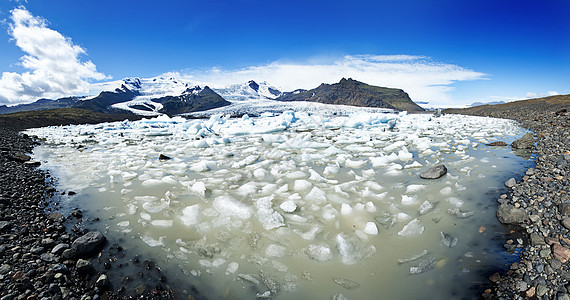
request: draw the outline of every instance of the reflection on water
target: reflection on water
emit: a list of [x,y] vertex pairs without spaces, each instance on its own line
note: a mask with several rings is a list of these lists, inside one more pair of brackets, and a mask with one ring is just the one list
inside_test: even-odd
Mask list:
[[[60,179],[63,187],[80,191],[68,205],[84,207],[87,212],[108,221],[101,225],[111,239],[122,239],[122,248],[153,257],[165,269],[171,284],[183,295],[194,284],[203,297],[215,299],[251,299],[256,297],[278,299],[341,298],[340,294],[349,299],[392,298],[423,299],[446,298],[478,298],[481,286],[486,284],[489,270],[505,263],[505,255],[500,245],[504,229],[495,219],[496,200],[503,190],[503,181],[520,169],[523,161],[508,148],[484,146],[486,142],[500,139],[509,142],[523,133],[510,121],[460,116],[446,116],[430,121],[428,116],[401,116],[349,125],[340,116],[327,121],[330,126],[320,126],[324,120],[306,115],[295,115],[282,128],[270,127],[283,120],[272,116],[255,119],[226,120],[208,128],[203,121],[160,121],[43,129],[32,132],[47,139],[47,144],[36,149],[35,156],[46,161]],[[450,172],[438,180],[419,179],[420,171],[443,162]],[[265,128],[256,134],[243,134],[244,125]],[[395,130],[387,130],[389,120],[398,120]],[[167,154],[172,159],[159,161],[159,153]]]

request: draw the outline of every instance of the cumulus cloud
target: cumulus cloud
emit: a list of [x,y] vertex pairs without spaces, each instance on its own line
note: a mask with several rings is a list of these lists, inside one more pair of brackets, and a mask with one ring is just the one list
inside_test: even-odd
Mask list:
[[321,83],[336,83],[342,78],[352,78],[373,85],[396,88],[400,88],[406,91],[414,101],[428,101],[432,104],[445,105],[453,105],[451,93],[454,89],[453,84],[459,81],[464,81],[486,79],[486,74],[461,67],[456,65],[437,62],[428,57],[407,55],[349,55],[324,63],[315,64],[274,62],[264,65],[232,70],[227,70],[217,67],[204,71],[187,73],[187,77],[197,81],[208,83],[215,86],[220,86],[244,82],[250,80],[265,81],[285,91],[289,91],[300,88],[309,89],[317,87]]
[[19,64],[28,71],[20,73],[10,72],[3,72],[0,81],[0,104],[12,104],[30,102],[42,98],[55,98],[86,93],[89,89],[91,79],[99,80],[108,79],[105,75],[97,71],[95,64],[90,61],[81,61],[80,56],[85,55],[85,50],[79,46],[73,44],[71,40],[58,32],[48,28],[45,20],[39,17],[33,16],[24,6],[11,10],[11,22],[9,26],[9,32],[16,44],[25,54],[20,59]]

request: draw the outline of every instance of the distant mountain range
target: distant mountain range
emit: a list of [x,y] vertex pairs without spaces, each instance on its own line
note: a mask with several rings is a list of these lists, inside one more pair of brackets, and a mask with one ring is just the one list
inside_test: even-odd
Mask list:
[[207,110],[231,105],[237,103],[243,104],[250,100],[277,101],[285,102],[300,101],[328,104],[383,108],[411,111],[424,111],[403,90],[373,86],[351,79],[343,79],[337,84],[322,84],[318,87],[310,90],[296,90],[292,92],[282,92],[264,82],[258,83],[254,81],[213,89],[207,86],[201,87],[186,81],[173,78],[156,77],[147,79],[133,78],[99,84],[101,92],[97,96],[81,97],[67,97],[54,100],[42,99],[32,103],[13,106],[0,106],[0,114],[61,108],[79,108],[102,113],[130,113],[143,116],[154,116],[162,114],[177,115]]

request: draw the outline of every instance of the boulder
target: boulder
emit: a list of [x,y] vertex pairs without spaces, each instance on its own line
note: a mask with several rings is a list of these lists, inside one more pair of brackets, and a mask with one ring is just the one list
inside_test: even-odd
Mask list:
[[554,258],[560,260],[562,263],[566,263],[570,258],[570,249],[565,247],[558,243],[554,243],[552,246],[552,251]]
[[81,256],[92,254],[98,250],[103,246],[106,240],[105,236],[101,232],[97,231],[93,231],[85,234],[77,239],[72,243],[71,248],[75,251],[76,255]]
[[441,177],[447,173],[447,168],[442,164],[433,167],[424,172],[420,174],[420,177],[424,179],[437,179]]
[[504,224],[520,224],[525,222],[528,218],[527,213],[522,209],[517,208],[509,204],[505,203],[500,205],[497,211],[497,217],[500,222]]
[[26,162],[31,160],[31,157],[25,154],[20,152],[16,152],[11,155],[11,159],[18,162]]
[[507,188],[511,188],[515,186],[516,184],[516,180],[513,178],[511,178],[505,182],[505,185]]
[[528,132],[519,139],[511,143],[511,147],[517,149],[529,149],[533,147],[534,145],[534,138],[532,133]]

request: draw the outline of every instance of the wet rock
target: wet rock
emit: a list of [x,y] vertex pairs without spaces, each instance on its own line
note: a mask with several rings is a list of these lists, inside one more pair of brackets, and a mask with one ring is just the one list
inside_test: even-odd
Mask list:
[[108,278],[107,275],[103,274],[101,274],[96,281],[96,286],[102,289],[106,289],[109,287],[110,283]]
[[536,294],[538,297],[542,297],[543,296],[548,292],[548,288],[543,284],[539,284],[536,289]]
[[570,203],[561,203],[559,206],[559,213],[563,216],[570,216]]
[[561,245],[557,243],[554,243],[551,248],[552,250],[553,257],[559,260],[563,263],[566,263],[570,258],[570,249]]
[[531,236],[530,237],[531,245],[535,246],[540,245],[546,245],[546,243],[543,236],[542,236],[537,233],[533,233],[529,235]]
[[516,149],[529,149],[533,147],[535,142],[534,138],[532,133],[528,132],[524,135],[520,139],[513,141],[510,146]]
[[75,251],[76,255],[81,256],[92,254],[101,248],[104,244],[106,240],[105,236],[101,232],[97,231],[93,231],[85,234],[77,239],[72,243],[71,248]]
[[55,212],[47,215],[47,219],[52,221],[55,222],[63,223],[65,220],[65,216],[64,218],[63,214],[56,212]]
[[433,167],[424,172],[420,174],[420,177],[424,179],[437,179],[441,177],[447,173],[447,169],[445,165],[441,164]]
[[94,270],[92,263],[90,261],[82,259],[78,259],[80,260],[77,260],[75,267],[78,273],[83,275],[84,274],[89,274],[93,272]]
[[23,163],[28,161],[31,160],[31,157],[21,152],[15,152],[17,153],[13,153],[10,157],[12,160]]
[[511,188],[515,186],[516,185],[516,181],[515,178],[510,178],[510,179],[506,181],[504,185],[508,188]]
[[66,243],[59,243],[61,244],[57,244],[51,251],[51,253],[56,255],[60,255],[67,249],[69,249],[70,245]]
[[169,160],[172,158],[163,154],[160,154],[159,156],[159,160]]
[[504,224],[521,224],[525,222],[528,218],[526,211],[522,209],[517,208],[512,205],[506,203],[502,203],[499,207],[496,214],[499,221]]
[[502,141],[496,141],[494,142],[488,143],[487,146],[507,146],[507,143],[506,143]]

